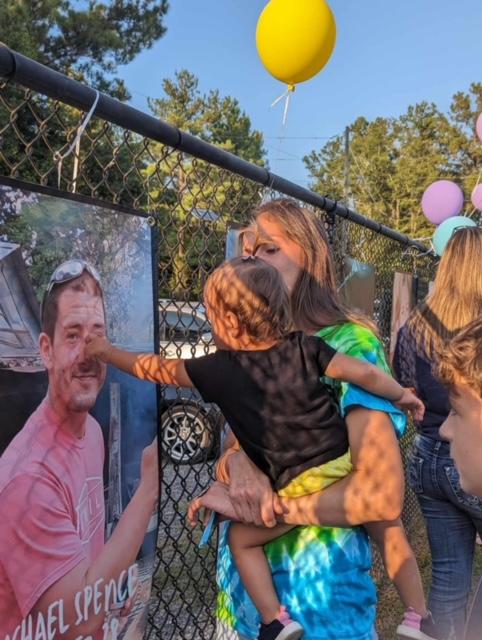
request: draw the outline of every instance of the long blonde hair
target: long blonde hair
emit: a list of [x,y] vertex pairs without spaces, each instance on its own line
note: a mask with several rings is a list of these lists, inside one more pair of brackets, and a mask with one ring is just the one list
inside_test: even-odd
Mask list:
[[299,207],[295,201],[288,199],[278,199],[263,204],[254,211],[254,222],[262,215],[266,215],[274,221],[288,238],[294,242],[303,250],[304,262],[291,296],[292,315],[294,324],[298,329],[309,330],[352,322],[359,324],[377,333],[375,325],[364,315],[348,309],[339,298],[336,280],[335,268],[323,222],[310,210]]
[[432,290],[421,304],[412,311],[407,324],[410,331],[415,338],[418,350],[431,359],[436,358],[442,352],[444,343],[451,339],[462,329],[482,314],[482,229],[478,227],[465,227],[456,231],[448,243],[439,264]]

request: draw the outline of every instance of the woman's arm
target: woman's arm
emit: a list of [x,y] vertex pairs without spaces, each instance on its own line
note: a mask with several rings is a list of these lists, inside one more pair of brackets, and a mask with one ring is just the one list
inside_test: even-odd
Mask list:
[[273,490],[268,477],[255,466],[242,450],[238,450],[228,456],[227,463],[230,478],[229,489],[229,496],[238,520],[259,526],[272,527],[276,525],[282,513],[280,498]]
[[[360,408],[356,408],[349,412],[346,419],[354,471],[345,478],[319,493],[295,499],[280,498],[272,491],[268,478],[258,470],[241,450],[231,454],[227,462],[231,479],[229,497],[237,517],[240,521],[271,527],[277,520],[292,524],[348,527],[372,521],[393,520],[399,517],[403,506],[404,486],[403,468],[398,444],[390,418],[386,413]],[[204,505],[216,510],[216,503]],[[198,507],[203,506],[203,496],[200,496]]]
[[260,526],[273,527],[277,524],[277,516],[282,513],[278,495],[273,492],[269,478],[255,466],[242,450],[229,425],[223,439],[223,448],[222,455],[217,464],[216,473],[217,479],[227,484],[227,488],[231,505],[235,513],[235,519]]
[[390,418],[386,413],[360,408],[356,408],[349,412],[346,418],[351,452],[354,469],[347,477],[329,487],[320,493],[295,499],[281,499],[283,511],[282,521],[291,524],[297,524],[347,527],[373,521],[394,520],[400,516],[403,504],[404,488],[404,479],[402,463],[398,444]]

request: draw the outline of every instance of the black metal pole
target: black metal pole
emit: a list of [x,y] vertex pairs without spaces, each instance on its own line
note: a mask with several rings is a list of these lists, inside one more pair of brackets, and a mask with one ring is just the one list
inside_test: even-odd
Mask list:
[[[332,215],[343,217],[423,253],[427,252],[427,247],[409,237],[351,210],[343,204],[322,196],[225,151],[180,130],[154,117],[101,93],[95,112],[96,116],[146,137],[165,144],[246,178],[321,209]],[[85,111],[89,110],[96,98],[96,90],[30,59],[0,43],[0,77],[14,82],[39,93]]]

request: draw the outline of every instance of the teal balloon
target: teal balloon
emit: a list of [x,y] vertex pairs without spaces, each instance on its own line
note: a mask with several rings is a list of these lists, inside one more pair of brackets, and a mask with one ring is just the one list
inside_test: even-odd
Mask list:
[[442,256],[446,246],[453,234],[455,230],[464,227],[470,227],[477,226],[473,220],[464,216],[455,216],[447,219],[438,226],[433,236],[433,244],[435,251],[438,256]]

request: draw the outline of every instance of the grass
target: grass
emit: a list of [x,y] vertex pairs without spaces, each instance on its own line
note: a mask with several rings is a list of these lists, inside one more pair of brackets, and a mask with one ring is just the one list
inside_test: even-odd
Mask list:
[[[377,580],[377,584],[379,592],[379,597],[377,621],[377,629],[379,636],[379,640],[396,640],[395,631],[403,616],[403,606],[394,587],[385,575]],[[413,532],[410,538],[411,544],[418,562],[426,595],[428,594],[428,590],[431,578],[431,558],[425,528],[422,523],[419,529]],[[482,572],[482,547],[477,545],[475,554],[473,588],[475,589],[478,579]]]

